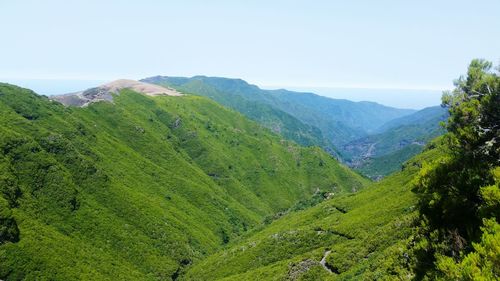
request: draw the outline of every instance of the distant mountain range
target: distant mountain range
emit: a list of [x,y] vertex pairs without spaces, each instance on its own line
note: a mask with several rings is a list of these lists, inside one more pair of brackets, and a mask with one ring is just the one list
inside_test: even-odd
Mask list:
[[412,114],[392,120],[377,129],[375,133],[365,137],[352,141],[341,148],[344,159],[350,166],[355,168],[371,178],[379,178],[399,169],[402,163],[421,152],[426,144],[434,138],[444,133],[444,128],[440,127],[440,123],[446,120],[448,116],[447,109],[438,106],[423,109]]
[[[318,145],[348,164],[370,177],[375,178],[386,175],[398,169],[402,163],[420,151],[425,143],[442,132],[439,128],[439,122],[445,119],[446,111],[438,106],[421,110],[399,109],[372,102],[354,102],[342,99],[333,99],[314,94],[284,90],[264,90],[243,80],[217,77],[195,76],[190,78],[182,77],[154,76],[140,81],[171,87],[182,92],[208,97],[236,111],[291,140],[303,145]],[[383,159],[390,154],[391,164]]]

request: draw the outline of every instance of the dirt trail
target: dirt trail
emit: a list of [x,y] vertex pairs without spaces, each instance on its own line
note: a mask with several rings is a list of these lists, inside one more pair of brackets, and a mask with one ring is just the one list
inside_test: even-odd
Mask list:
[[325,252],[323,257],[320,262],[320,263],[324,269],[333,274],[335,273],[330,269],[330,268],[326,266],[326,260],[327,256],[332,252],[329,250]]

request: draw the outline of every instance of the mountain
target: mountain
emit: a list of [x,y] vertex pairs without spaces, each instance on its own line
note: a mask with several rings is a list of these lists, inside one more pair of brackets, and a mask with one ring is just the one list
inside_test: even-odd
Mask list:
[[[429,141],[420,153],[404,163],[399,170],[378,181],[370,181],[337,161],[320,147],[304,147],[285,139],[262,125],[207,98],[141,82],[120,80],[62,98],[71,106],[62,104],[59,97],[46,97],[16,86],[0,83],[0,260],[0,280],[346,280],[497,280],[499,275],[500,215],[500,75],[489,61],[478,59],[471,62],[466,75],[456,80],[456,88],[442,97],[447,109],[429,108],[408,116],[390,121],[373,131],[386,145],[402,136],[407,140],[419,133],[423,142],[434,131],[436,122],[447,118],[445,135]],[[385,152],[379,159],[397,162],[413,153],[411,144],[398,149],[375,142],[369,148],[370,153]]]
[[354,167],[364,174],[372,178],[379,178],[400,169],[402,163],[422,151],[423,147],[431,140],[440,135],[445,131],[439,124],[448,118],[448,110],[439,106],[426,108],[406,116],[392,120],[377,129],[376,133],[350,142],[339,149],[345,160],[349,162],[350,166]]
[[434,106],[432,107],[428,107],[409,115],[394,119],[386,123],[382,126],[377,129],[376,132],[381,133],[397,127],[408,125],[423,124],[430,125],[432,124],[435,128],[438,123],[445,120],[448,116],[448,110],[440,106]]
[[412,276],[409,244],[414,234],[413,223],[417,213],[416,209],[417,197],[412,191],[412,181],[418,174],[421,166],[439,155],[439,149],[430,149],[406,163],[403,170],[369,186],[356,194],[335,197],[331,198],[326,194],[319,203],[312,207],[301,210],[291,210],[275,220],[261,226],[229,244],[228,247],[192,266],[185,275],[185,280],[398,280],[404,277],[410,280]]
[[128,89],[148,95],[154,96],[157,95],[163,95],[178,96],[182,94],[170,88],[132,80],[121,79],[96,87],[79,92],[55,96],[52,99],[60,102],[66,105],[85,106],[91,103],[101,101],[112,101],[112,95],[117,94],[124,89]]
[[[249,85],[242,80],[234,79],[220,80],[226,82],[225,87],[230,89],[229,92],[222,91],[218,88],[223,87],[215,82],[214,85],[206,83],[202,80],[177,77],[153,77],[141,80],[144,81],[172,87],[184,92],[205,96],[210,98],[224,105],[237,111],[277,133],[300,144],[307,146],[317,145],[326,148],[327,151],[334,152],[335,149],[332,143],[325,138],[322,133],[317,127],[304,123],[292,115],[279,109],[274,107],[270,104],[262,101],[269,97],[266,95],[262,95],[256,86]],[[246,91],[255,91],[257,95],[251,95],[241,94]],[[234,92],[240,94],[230,94]]]
[[[310,93],[302,93],[283,90],[263,90],[240,79],[234,79],[215,77],[197,76],[189,78],[179,77],[155,76],[140,81],[172,87],[180,91],[208,97],[222,104],[238,111],[250,118],[270,128],[268,120],[283,120],[279,115],[293,117],[311,128],[318,128],[327,142],[327,146],[339,147],[351,141],[362,137],[391,120],[413,113],[413,110],[397,109],[370,102],[353,102],[346,100],[331,99]],[[284,131],[293,134],[294,126],[282,126]],[[269,115],[263,116],[258,112],[263,108],[269,108]],[[321,144],[320,136],[316,135],[312,138],[317,140],[315,144]]]
[[[81,107],[61,105],[60,97],[48,98],[9,84],[0,84],[0,221],[0,280],[177,280],[187,267],[218,251],[242,235],[275,215],[315,199],[320,194],[336,197],[365,189],[368,181],[316,147],[305,148],[286,140],[240,114],[227,109],[204,97],[188,95],[167,95],[162,91],[152,97],[149,85],[118,82],[75,95],[86,100]],[[108,86],[119,84],[117,89]]]
[[[373,102],[361,101],[363,102],[356,102],[340,99],[334,99],[317,95],[312,93],[301,93],[284,90],[275,90],[271,93],[279,98],[281,102],[280,107],[301,116],[300,120],[309,120],[309,122],[318,122],[319,120],[313,119],[309,119],[312,114],[319,114],[319,117],[326,119],[329,122],[338,123],[355,130],[360,130],[364,133],[370,133],[383,124],[389,121],[415,112],[414,110],[406,109],[400,109],[386,106]],[[327,126],[322,124],[320,127]]]

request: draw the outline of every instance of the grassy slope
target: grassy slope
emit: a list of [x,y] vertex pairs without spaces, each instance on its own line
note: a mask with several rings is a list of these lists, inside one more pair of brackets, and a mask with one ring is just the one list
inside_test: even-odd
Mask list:
[[[411,235],[411,222],[415,214],[414,206],[416,199],[411,190],[411,181],[418,170],[420,161],[433,158],[439,151],[430,150],[409,161],[402,172],[396,173],[356,194],[336,196],[309,209],[291,213],[266,226],[262,226],[240,240],[234,242],[224,250],[194,265],[185,276],[185,280],[377,280],[384,279],[389,280],[411,278],[405,265],[408,261],[405,255],[407,241]],[[331,273],[322,267],[319,262],[327,250],[332,252],[326,257],[326,265],[336,273]]]
[[[320,130],[313,126],[305,124],[290,114],[276,108],[271,105],[275,103],[272,97],[261,93],[260,89],[248,88],[237,83],[228,90],[221,90],[221,86],[224,89],[228,87],[223,85],[213,85],[206,83],[202,80],[175,79],[155,81],[157,83],[173,87],[181,91],[208,97],[213,100],[223,105],[233,109],[279,134],[300,144],[308,146],[315,145],[329,147],[331,145],[324,137]],[[244,94],[251,90],[252,94]]]
[[[438,106],[426,108],[416,112],[388,107],[371,102],[353,102],[346,100],[332,99],[309,93],[300,93],[284,90],[263,90],[240,79],[198,76],[190,78],[161,76],[143,79],[148,82],[171,86],[179,90],[208,97],[237,111],[282,135],[303,145],[318,145],[349,164],[368,177],[379,178],[398,170],[401,164],[421,151],[425,143],[442,133],[438,123],[446,119],[446,110]],[[374,154],[367,158],[366,155],[372,145]]]
[[[171,86],[183,91],[206,96],[238,111],[253,119],[266,125],[271,120],[279,120],[286,115],[289,120],[293,118],[294,122],[282,122],[283,131],[293,136],[298,129],[302,132],[308,132],[309,139],[319,139],[315,129],[320,128],[320,132],[327,142],[317,140],[315,144],[337,147],[366,135],[367,132],[375,129],[390,120],[412,113],[412,110],[397,109],[370,102],[355,102],[324,97],[309,93],[302,93],[283,90],[263,90],[240,79],[234,79],[215,77],[196,76],[191,78],[175,77],[164,77],[159,76],[144,79],[143,81]],[[273,109],[272,114],[266,115],[255,114],[254,110],[259,111],[263,108]],[[309,126],[315,130],[303,130]],[[301,139],[291,138],[297,141]]]
[[303,148],[283,140],[238,114],[201,97],[162,97],[152,98],[125,91],[115,98],[114,103],[98,103],[85,108],[67,108],[29,91],[0,83],[0,197],[7,205],[20,231],[20,241],[0,243],[0,278],[5,280],[34,279],[67,280],[169,280],[178,276],[183,267],[215,251],[261,221],[264,217],[291,206],[299,200],[312,195],[317,189],[342,193],[362,188],[366,181],[317,148]]

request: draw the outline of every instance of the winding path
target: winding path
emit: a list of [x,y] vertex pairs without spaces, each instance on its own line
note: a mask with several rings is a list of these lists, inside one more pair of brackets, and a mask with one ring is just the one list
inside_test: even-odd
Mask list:
[[332,252],[329,250],[325,252],[323,257],[320,262],[320,263],[324,269],[333,274],[335,273],[331,270],[331,269],[326,266],[326,260],[327,256]]

